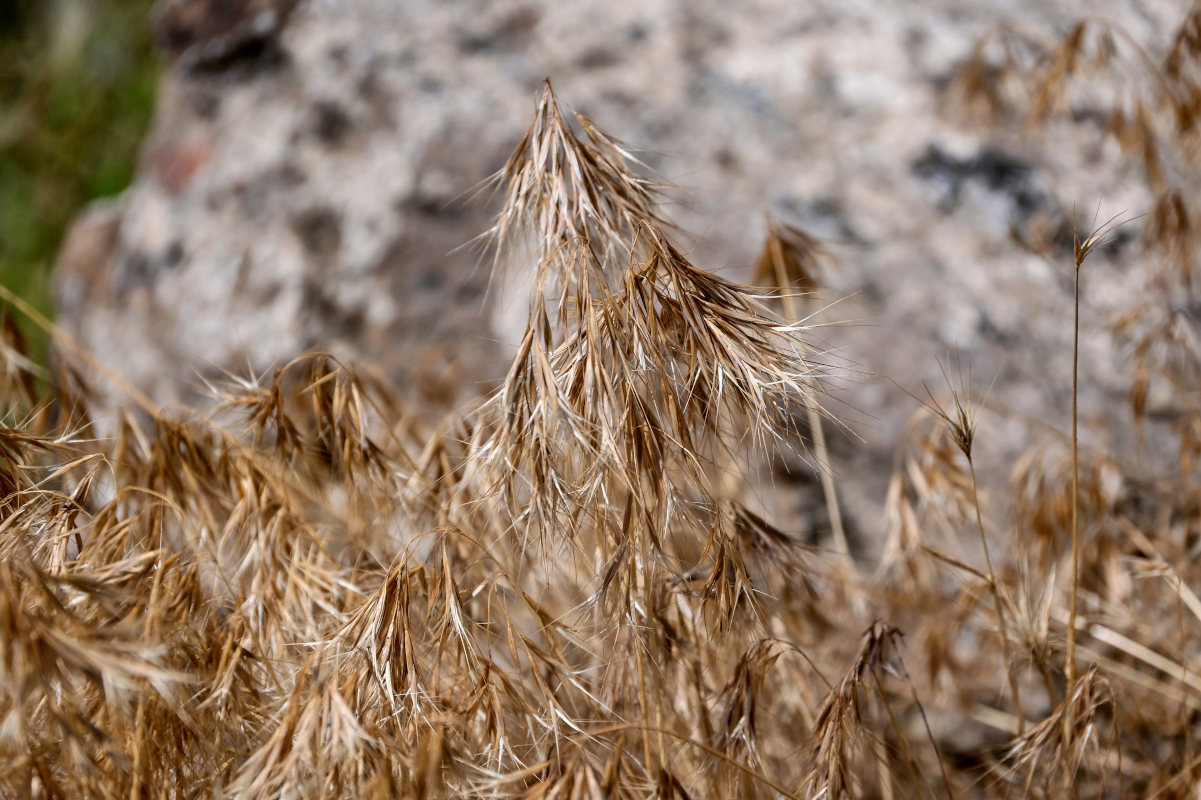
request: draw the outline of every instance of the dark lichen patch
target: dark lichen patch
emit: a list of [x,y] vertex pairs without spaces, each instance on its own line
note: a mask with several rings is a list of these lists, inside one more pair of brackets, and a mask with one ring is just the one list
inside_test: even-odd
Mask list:
[[115,296],[120,298],[135,290],[148,287],[153,281],[156,266],[155,261],[146,253],[139,251],[132,251],[125,254],[117,260],[113,267],[112,282]]
[[184,245],[181,240],[176,239],[167,247],[162,256],[161,261],[164,268],[168,269],[172,269],[181,265],[184,260],[186,253]]
[[945,213],[951,213],[959,206],[965,186],[976,181],[992,192],[1005,195],[1009,200],[1013,213],[1024,220],[1034,213],[1053,205],[1049,194],[1036,184],[1033,168],[1021,159],[994,148],[986,148],[974,155],[962,158],[950,154],[935,142],[911,166],[913,174],[936,187],[938,193],[937,206]]
[[621,57],[612,49],[603,46],[587,49],[577,57],[575,63],[581,70],[590,70],[601,69],[615,65],[621,62]]
[[224,72],[237,67],[236,74],[243,77],[254,71],[279,67],[287,63],[286,55],[279,45],[278,38],[296,5],[296,0],[163,0],[155,10],[152,21],[156,43],[185,68],[202,73]]
[[360,338],[365,325],[365,316],[361,308],[344,308],[324,290],[319,282],[311,276],[306,277],[301,287],[301,313],[314,323],[306,329],[314,332],[304,338],[304,347],[309,348],[323,348],[329,346],[331,342],[341,337],[351,340]]
[[867,240],[855,230],[843,202],[837,197],[828,195],[814,198],[805,198],[790,194],[784,194],[772,198],[772,207],[783,217],[793,218],[802,221],[804,229],[822,241],[861,245],[867,244]]
[[541,17],[540,12],[533,8],[515,8],[488,27],[480,26],[461,31],[456,44],[459,52],[465,55],[481,55],[518,49],[527,45],[532,34]]
[[112,270],[112,284],[118,297],[138,289],[153,286],[158,274],[176,269],[182,265],[186,258],[186,249],[182,240],[175,240],[161,250],[151,251],[136,250],[128,252],[116,261]]
[[190,105],[200,119],[211,122],[218,118],[221,106],[221,94],[207,87],[190,92],[188,98]]
[[191,66],[191,71],[197,75],[218,74],[232,81],[249,81],[284,71],[290,67],[292,62],[291,56],[277,40],[269,39],[246,41],[216,57],[208,59]]
[[339,213],[329,207],[315,207],[301,212],[293,216],[290,222],[294,232],[307,252],[316,258],[325,259],[334,256],[340,248],[342,239],[342,218]]
[[353,131],[354,125],[351,115],[343,105],[333,100],[321,100],[313,104],[310,109],[309,127],[314,137],[324,145],[335,148],[344,144],[346,140]]

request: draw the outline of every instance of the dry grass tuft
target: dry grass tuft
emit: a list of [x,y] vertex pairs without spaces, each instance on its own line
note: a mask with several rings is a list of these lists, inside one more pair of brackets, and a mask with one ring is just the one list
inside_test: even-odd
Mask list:
[[[1198,228],[1187,188],[1200,50],[1194,9],[1162,66],[1103,23],[1081,23],[1059,44],[1006,32],[983,42],[954,88],[995,115],[1049,125],[1118,70],[1110,135],[1139,154],[1157,203],[1143,228],[1149,292],[1113,326],[1131,345],[1131,426],[1150,444],[1140,458],[1117,458],[1056,430],[1016,465],[1012,486],[981,485],[976,469],[990,407],[970,397],[970,379],[922,405],[898,446],[881,561],[853,564],[844,537],[833,553],[805,546],[797,532],[761,511],[754,468],[764,451],[803,447],[792,422],[804,403],[815,440],[821,435],[821,379],[831,370],[810,340],[799,293],[817,291],[827,262],[819,244],[791,226],[771,222],[757,277],[772,294],[726,281],[690,263],[656,205],[662,187],[617,140],[562,108],[547,84],[528,132],[497,180],[505,203],[488,237],[496,262],[530,258],[529,328],[498,391],[436,422],[410,417],[368,373],[323,354],[304,355],[265,378],[230,376],[214,414],[140,406],[103,438],[89,433],[86,384],[65,360],[44,371],[6,315],[0,325],[0,795],[6,797],[767,798],[1069,796],[1194,796],[1201,781],[1197,742],[1201,493],[1201,357],[1189,304]],[[827,452],[813,442],[833,521],[839,505]],[[1106,240],[1099,233],[1076,243],[1073,269]]]

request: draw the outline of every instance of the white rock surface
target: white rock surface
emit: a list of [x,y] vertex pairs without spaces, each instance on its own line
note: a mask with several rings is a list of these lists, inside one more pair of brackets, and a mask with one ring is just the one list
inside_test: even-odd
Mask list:
[[[939,361],[957,352],[994,400],[1055,425],[1066,426],[1070,372],[1070,251],[1048,260],[1019,248],[1009,230],[1030,209],[1056,219],[1146,211],[1148,196],[1096,130],[1082,126],[1054,136],[977,126],[947,104],[942,90],[979,38],[1003,23],[1057,38],[1081,15],[1112,18],[1154,54],[1164,47],[1183,8],[1167,1],[960,2],[637,0],[557,2],[341,0],[245,1],[246,18],[274,23],[183,38],[161,88],[158,116],[135,184],[102,223],[82,221],[74,236],[87,240],[90,225],[116,225],[111,247],[68,247],[57,273],[61,321],[87,348],[159,402],[203,403],[199,379],[225,371],[259,373],[312,347],[329,347],[361,363],[374,363],[431,405],[444,402],[448,386],[469,397],[502,374],[512,320],[486,306],[487,275],[464,244],[487,227],[493,207],[470,190],[502,165],[527,124],[539,83],[550,76],[561,99],[646,154],[647,163],[685,189],[671,215],[693,237],[686,247],[698,264],[744,280],[762,242],[765,212],[822,237],[839,259],[825,299],[848,297],[824,316],[857,324],[823,331],[825,341],[860,371],[836,389],[858,411],[845,412],[859,438],[838,443],[836,465],[860,528],[874,528],[894,445],[915,404],[883,376],[919,392],[922,381],[941,386]],[[1122,383],[1107,318],[1139,283],[1126,261],[1130,246],[1096,259],[1089,275],[1084,353],[1085,417],[1100,415]],[[980,445],[1001,455],[1020,445],[1005,429],[984,427]],[[205,30],[222,28],[212,9]],[[224,43],[203,51],[204,35]]]

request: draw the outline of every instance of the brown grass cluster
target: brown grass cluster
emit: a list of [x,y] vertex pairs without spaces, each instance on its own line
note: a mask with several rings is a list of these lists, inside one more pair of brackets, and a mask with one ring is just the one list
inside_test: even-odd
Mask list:
[[[1197,217],[1189,191],[1201,92],[1201,11],[1193,10],[1161,65],[1102,23],[1083,23],[1054,46],[1006,32],[983,43],[952,89],[995,116],[1023,112],[1037,125],[1070,108],[1078,81],[1111,88],[1110,134],[1139,158],[1157,201],[1143,228],[1150,291],[1114,328],[1132,343],[1131,423],[1157,442],[1175,438],[1178,458],[1129,460],[1079,447],[1074,430],[1053,433],[1015,466],[1011,487],[981,487],[976,476],[977,403],[967,382],[925,402],[899,444],[881,563],[851,563],[822,437],[821,382],[831,369],[807,336],[802,293],[819,287],[825,252],[800,230],[770,222],[756,289],[731,283],[689,263],[656,205],[660,189],[622,144],[561,107],[547,84],[529,131],[498,179],[504,206],[487,238],[498,269],[517,252],[535,260],[528,329],[497,392],[431,426],[406,414],[383,388],[327,354],[307,354],[264,379],[230,379],[213,414],[145,407],[122,418],[111,436],[95,438],[85,415],[86,387],[77,374],[40,369],[8,317],[0,330],[0,797],[752,798],[1195,797],[1201,786],[1198,732],[1201,543],[1201,361],[1190,298]],[[799,448],[799,413],[809,413],[813,465],[825,483],[834,548],[809,548],[755,504],[756,463],[776,449]],[[1102,234],[1086,237],[1063,267],[1081,275]]]

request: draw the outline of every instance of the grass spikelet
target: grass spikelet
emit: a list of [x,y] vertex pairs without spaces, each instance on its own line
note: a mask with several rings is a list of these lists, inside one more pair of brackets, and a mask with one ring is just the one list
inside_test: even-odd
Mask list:
[[[602,132],[591,121],[579,114],[571,114],[585,136],[578,135],[559,103],[548,80],[543,85],[532,126],[494,181],[505,186],[504,206],[486,237],[497,256],[518,251],[524,239],[533,245],[538,268],[534,296],[545,300],[544,287],[558,285],[560,313],[586,313],[586,303],[615,278],[614,265],[620,265],[628,253],[628,243],[644,225],[668,227],[656,210],[659,184],[631,170],[629,164],[640,164],[625,145]],[[575,309],[570,301],[575,294],[586,302]]]
[[1100,750],[1102,743],[1099,730],[1105,720],[1099,715],[1103,709],[1112,708],[1115,701],[1111,685],[1094,665],[1070,685],[1065,699],[1047,718],[1008,745],[1002,755],[1003,774],[1009,779],[1019,779],[1026,796],[1056,797],[1082,783],[1080,771],[1089,753]]
[[813,738],[812,765],[805,779],[805,792],[811,797],[848,798],[858,796],[866,791],[867,758],[877,758],[880,751],[877,737],[865,721],[865,692],[871,692],[868,683],[876,666],[889,661],[889,652],[899,631],[885,623],[876,622],[866,631],[859,655],[837,686],[833,687],[823,702],[817,716]]
[[[538,535],[562,523],[565,509],[595,506],[597,498],[627,497],[642,518],[685,501],[688,496],[713,497],[707,470],[716,457],[747,445],[734,440],[744,430],[752,447],[761,447],[793,397],[813,398],[807,379],[813,370],[794,334],[803,326],[782,324],[759,304],[752,291],[695,268],[673,244],[650,203],[653,195],[627,164],[624,152],[581,119],[591,145],[571,133],[548,85],[540,102],[535,124],[501,176],[509,187],[509,199],[492,234],[505,243],[518,223],[534,229],[545,245],[538,251],[539,275],[532,292],[530,324],[502,388],[479,410],[471,450],[482,471],[485,490],[499,490],[518,527]],[[543,288],[547,275],[557,275],[562,289],[556,330]],[[599,207],[590,194],[618,193]],[[586,187],[564,164],[571,165],[593,184]]]
[[[819,241],[796,226],[779,223],[769,217],[767,221],[767,238],[755,265],[753,281],[756,285],[771,286],[786,296],[793,292],[805,295],[816,291],[822,286],[821,277],[831,259],[831,255]],[[786,316],[793,318],[793,314],[786,312]]]

